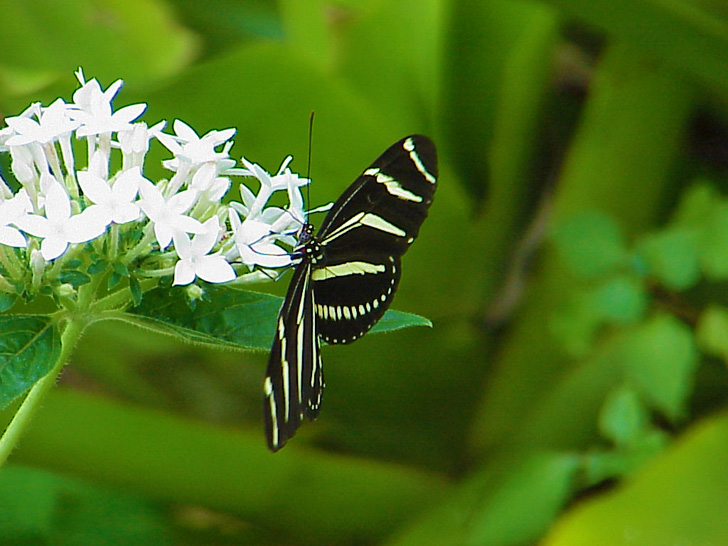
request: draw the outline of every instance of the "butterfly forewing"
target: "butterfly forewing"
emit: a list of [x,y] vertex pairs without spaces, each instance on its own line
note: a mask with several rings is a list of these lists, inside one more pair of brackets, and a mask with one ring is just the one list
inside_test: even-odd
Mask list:
[[349,343],[361,337],[381,318],[391,302],[401,274],[401,257],[415,239],[426,216],[436,188],[437,162],[435,147],[431,140],[421,135],[411,135],[394,144],[357,178],[333,205],[316,237],[302,239],[294,252],[300,258],[279,316],[265,382],[265,414],[269,447],[276,452],[294,435],[302,418],[313,419],[318,415],[324,385],[319,346],[321,340],[331,343]]
[[316,295],[316,313],[319,324],[319,333],[327,343],[349,343],[361,337],[381,318],[390,304],[400,278],[400,258],[419,233],[419,229],[426,216],[436,188],[437,166],[434,144],[426,137],[414,135],[397,142],[381,155],[347,190],[337,201],[324,222],[317,238],[322,246],[322,256],[315,262],[313,272],[313,289]]

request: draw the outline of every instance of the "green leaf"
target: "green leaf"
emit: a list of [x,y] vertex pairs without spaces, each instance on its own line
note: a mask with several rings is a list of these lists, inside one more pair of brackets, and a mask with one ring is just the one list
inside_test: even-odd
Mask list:
[[[103,82],[111,82],[123,74],[125,81],[150,81],[173,74],[188,63],[195,46],[195,38],[188,30],[178,24],[166,3],[159,0],[132,0],[123,3],[105,2],[94,6],[73,0],[59,0],[45,6],[34,3],[19,4],[10,0],[0,0],[0,12],[14,24],[0,35],[0,63],[4,80],[8,86],[23,87],[23,79],[34,74],[33,80],[43,81],[41,74],[50,82],[53,75],[62,74],[66,86],[71,80],[70,73],[79,65]],[[22,47],[13,48],[13,44],[25,44]],[[12,49],[17,49],[14,55],[9,53]],[[154,35],[154,44],[149,40]]]
[[654,459],[620,487],[577,504],[554,526],[550,535],[539,545],[546,546],[576,546],[687,545],[704,546],[725,544],[728,536],[728,518],[725,513],[728,502],[728,474],[725,470],[726,454],[728,450],[728,418],[724,414],[717,419],[711,419],[695,427],[682,437],[673,447]]
[[595,334],[603,319],[602,314],[593,302],[593,294],[577,289],[566,304],[565,308],[554,314],[549,323],[550,332],[564,347],[569,354],[575,357],[585,356],[591,349]]
[[0,408],[7,406],[11,401],[24,392],[53,368],[59,358],[61,347],[60,334],[55,324],[49,317],[37,315],[14,315],[0,318]]
[[629,446],[608,451],[595,451],[585,454],[583,461],[584,467],[584,481],[586,486],[601,484],[606,480],[625,477],[643,466],[655,456],[664,451],[669,442],[669,436],[662,430],[646,429],[641,435],[635,438]]
[[634,383],[646,400],[672,420],[680,416],[692,388],[698,357],[691,329],[671,315],[658,314],[637,329],[628,337],[622,350],[621,363],[627,378]]
[[104,259],[100,259],[93,262],[88,266],[87,271],[89,274],[94,275],[102,272],[108,267],[109,263]]
[[141,302],[143,297],[143,293],[139,281],[136,277],[132,276],[129,279],[129,286],[132,298],[135,305],[139,305]]
[[162,512],[147,502],[125,494],[100,488],[69,478],[57,476],[40,470],[10,465],[0,473],[0,504],[3,516],[0,520],[0,543],[7,545],[63,544],[68,546],[87,544],[123,544],[127,546],[153,544],[171,544],[171,531],[167,529]]
[[647,412],[637,392],[629,386],[621,385],[609,394],[600,413],[599,420],[600,432],[607,438],[611,440],[618,446],[627,446],[634,442],[644,433],[648,420]]
[[17,300],[19,294],[4,292],[0,294],[0,312],[4,312],[10,309],[14,304]]
[[591,296],[590,300],[602,317],[610,323],[623,324],[634,322],[642,317],[647,307],[647,297],[643,285],[634,278],[626,275],[621,275],[609,279],[595,289]]
[[716,356],[728,363],[728,309],[715,305],[708,306],[700,317],[696,329],[696,340],[700,348],[710,355]]
[[[283,300],[279,297],[222,286],[209,286],[204,289],[204,298],[194,300],[194,307],[188,301],[185,291],[179,288],[153,290],[145,294],[141,304],[129,310],[129,314],[139,319],[135,323],[165,333],[177,336],[188,342],[227,346],[242,349],[269,349],[275,328],[275,321]],[[391,331],[410,326],[431,326],[430,321],[422,317],[397,311],[388,311],[373,330],[378,332]]]
[[686,290],[698,282],[700,275],[697,246],[697,235],[694,229],[678,228],[673,228],[646,237],[640,242],[639,249],[643,255],[651,273],[661,281],[669,290]]
[[714,208],[713,214],[707,217],[703,225],[703,229],[698,248],[700,265],[706,276],[713,280],[725,280],[728,276],[728,203],[720,202]]
[[62,270],[59,275],[59,279],[61,282],[70,284],[75,287],[85,284],[89,283],[91,280],[89,276],[82,272],[77,270]]
[[115,273],[120,276],[125,277],[129,277],[130,275],[128,268],[124,263],[118,261],[114,261],[112,265]]
[[[500,201],[505,198],[510,206],[525,199],[527,185],[522,182],[528,177],[527,168],[535,150],[543,102],[551,87],[549,61],[559,40],[558,17],[548,4],[498,0],[487,2],[449,2],[443,23],[442,50],[443,61],[442,110],[440,115],[448,159],[472,195],[480,201],[487,195]],[[419,9],[414,2],[409,12],[418,13]],[[405,33],[401,38],[410,39]],[[417,20],[404,14],[407,19]]]
[[543,453],[529,456],[515,465],[505,477],[500,486],[491,491],[479,505],[470,520],[471,525],[470,534],[466,544],[475,546],[489,544],[498,545],[531,543],[537,539],[550,523],[566,502],[571,491],[574,476],[579,467],[579,459],[576,455],[556,453]]
[[728,88],[728,31],[724,3],[704,1],[697,2],[613,0],[609,2],[574,0],[552,0],[549,4],[563,10],[562,16],[570,20],[581,21],[588,26],[594,26],[604,31],[611,43],[627,43],[661,64],[669,64],[672,72],[682,73],[703,85],[725,92]]
[[610,216],[593,211],[573,214],[558,224],[552,236],[558,250],[562,258],[577,275],[587,278],[594,278],[608,273],[616,268],[624,259],[626,252],[621,232],[618,226]]
[[414,314],[393,310],[388,310],[380,321],[371,329],[370,333],[379,333],[393,331],[408,327],[419,326],[433,327],[432,323],[429,319]]
[[678,226],[686,228],[702,228],[706,220],[714,211],[721,198],[720,194],[714,185],[704,180],[698,180],[691,185],[681,197],[677,210],[674,216],[674,221]]

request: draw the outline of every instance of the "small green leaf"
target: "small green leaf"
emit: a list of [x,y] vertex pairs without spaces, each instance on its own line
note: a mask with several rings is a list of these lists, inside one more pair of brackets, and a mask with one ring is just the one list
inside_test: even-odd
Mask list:
[[685,193],[681,198],[674,219],[675,224],[685,228],[702,228],[705,224],[706,219],[712,215],[721,198],[720,194],[714,186],[707,181],[699,180],[694,183]]
[[577,275],[587,278],[594,278],[614,270],[625,258],[626,252],[622,235],[618,226],[610,216],[597,212],[583,212],[568,217],[555,228],[553,235],[553,239],[562,258]]
[[94,275],[102,272],[108,267],[109,263],[106,260],[100,259],[93,262],[88,266],[87,271],[89,274]]
[[561,342],[568,353],[574,357],[581,357],[586,355],[591,349],[595,334],[602,322],[603,318],[602,314],[592,301],[593,296],[590,292],[586,292],[580,287],[575,289],[565,308],[554,314],[549,323],[551,333]]
[[112,264],[114,271],[120,276],[125,277],[129,277],[130,275],[129,271],[126,265],[122,263],[117,261]]
[[690,288],[699,280],[700,270],[698,261],[697,236],[695,230],[683,228],[672,228],[672,229],[645,237],[638,247],[649,267],[649,272],[662,282],[669,290],[684,290]]
[[633,439],[631,445],[608,451],[595,451],[588,453],[584,456],[584,476],[586,485],[595,485],[603,482],[608,479],[621,478],[629,475],[647,463],[666,448],[670,441],[668,434],[660,430],[650,429],[645,429],[641,434]]
[[728,363],[728,309],[715,305],[710,305],[700,316],[696,329],[696,339],[699,347],[708,354],[719,357]]
[[62,270],[59,275],[59,279],[62,283],[66,283],[70,284],[75,288],[82,285],[90,282],[91,280],[89,276],[77,270]]
[[698,246],[699,260],[703,271],[708,278],[714,280],[725,280],[728,276],[728,203],[720,203],[715,206],[713,213],[706,220]]
[[60,335],[55,324],[49,317],[37,315],[14,315],[0,317],[0,408],[7,406],[11,401],[24,392],[51,370],[58,360],[61,348]]
[[140,283],[136,277],[130,275],[129,280],[129,285],[133,303],[138,306],[142,300],[143,294]]
[[634,322],[642,317],[647,307],[647,297],[643,285],[634,278],[626,275],[621,275],[609,279],[595,289],[591,297],[591,301],[602,317],[610,323],[623,324]]
[[0,294],[0,313],[9,310],[14,304],[18,298],[18,294],[4,292]]
[[[222,286],[210,286],[205,288],[204,298],[195,299],[195,305],[191,306],[186,296],[187,291],[179,288],[153,290],[145,294],[142,304],[129,310],[130,315],[136,317],[135,323],[158,331],[177,336],[189,342],[228,346],[240,349],[269,349],[273,338],[276,318],[283,300],[279,297]],[[418,316],[389,310],[373,331],[381,332],[395,330],[409,326],[431,325],[428,320]]]
[[645,399],[671,419],[675,420],[680,416],[692,388],[697,361],[697,353],[691,329],[671,315],[658,314],[639,327],[627,339],[623,348],[621,362],[627,378],[637,387]]
[[115,272],[112,272],[108,280],[107,286],[110,291],[116,287],[121,281],[124,278]]
[[637,392],[632,388],[626,385],[621,385],[609,393],[599,416],[599,425],[601,434],[611,440],[618,446],[624,447],[634,443],[645,431],[648,421],[647,412]]

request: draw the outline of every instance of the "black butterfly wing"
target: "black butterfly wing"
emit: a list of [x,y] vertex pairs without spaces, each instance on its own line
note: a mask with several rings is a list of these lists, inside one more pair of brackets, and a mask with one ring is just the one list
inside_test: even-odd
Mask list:
[[327,343],[349,343],[361,337],[381,318],[391,302],[401,274],[401,257],[416,238],[434,197],[437,175],[437,159],[435,147],[429,138],[419,135],[413,135],[404,138],[387,149],[338,199],[325,219],[317,237],[323,255],[313,264],[312,285],[316,300],[315,310],[319,334]]
[[266,432],[269,448],[273,451],[280,449],[295,433],[303,418],[311,420],[318,415],[324,384],[320,353],[320,343],[316,327],[314,294],[310,287],[311,264],[304,260],[295,270],[276,324],[276,331],[264,382],[264,408]]
[[321,339],[330,343],[349,343],[361,336],[380,319],[390,304],[400,278],[400,258],[417,236],[433,198],[436,185],[437,162],[434,144],[426,137],[412,134],[391,146],[344,192],[331,209],[315,239],[303,243],[302,261],[296,268],[276,324],[276,334],[270,356],[264,386],[265,397],[264,408],[269,449],[277,451],[294,435],[303,419],[314,419],[319,411],[324,384],[319,345]]

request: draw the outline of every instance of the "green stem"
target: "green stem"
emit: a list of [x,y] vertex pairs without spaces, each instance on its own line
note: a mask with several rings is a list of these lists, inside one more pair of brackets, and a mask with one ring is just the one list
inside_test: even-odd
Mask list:
[[13,249],[4,245],[0,251],[0,262],[4,266],[11,277],[16,280],[22,278],[23,274],[22,266],[20,266],[14,249]]
[[[127,306],[132,300],[130,289],[128,287],[116,291],[109,295],[94,302],[90,307],[90,311],[94,316],[107,311],[120,309]],[[159,279],[144,279],[139,281],[143,292],[146,292],[154,288],[159,283]]]
[[145,252],[147,252],[155,237],[153,226],[151,222],[145,227],[145,230],[141,240],[131,249],[126,252],[121,262],[125,265],[129,264],[140,255]]
[[55,384],[56,380],[68,359],[85,326],[86,322],[77,318],[66,323],[66,326],[61,335],[61,351],[57,362],[48,374],[35,383],[20,406],[0,439],[0,467],[4,464],[10,454],[13,450],[50,389]]

